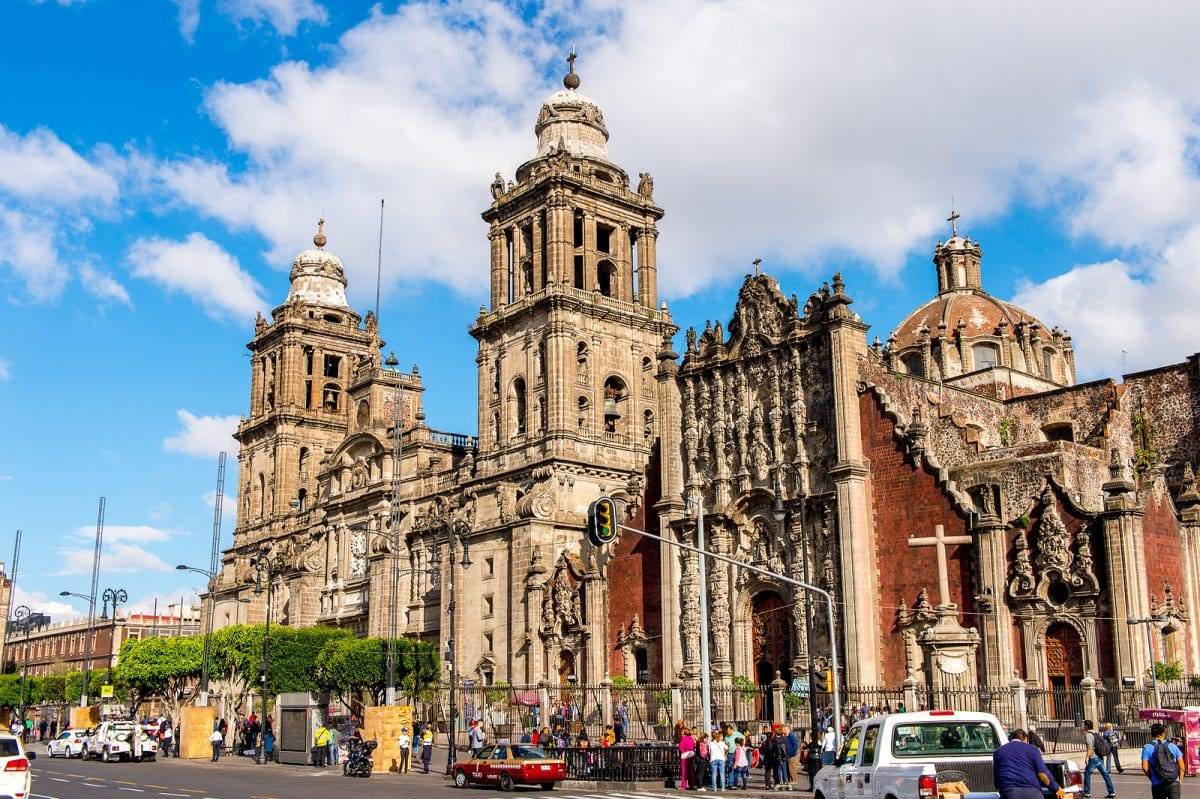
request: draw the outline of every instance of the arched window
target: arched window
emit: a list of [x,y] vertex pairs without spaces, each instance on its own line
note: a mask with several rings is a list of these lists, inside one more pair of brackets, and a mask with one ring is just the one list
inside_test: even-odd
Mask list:
[[616,267],[609,261],[605,260],[600,262],[597,267],[597,284],[599,292],[604,296],[609,297],[616,295],[617,286]]
[[585,434],[589,432],[590,428],[589,415],[590,417],[590,403],[588,397],[584,396],[579,396],[577,402],[578,415],[577,424],[580,433]]
[[522,293],[527,295],[533,292],[534,288],[533,282],[534,276],[532,261],[525,260],[522,264],[521,268],[522,280]]
[[920,353],[913,352],[902,356],[901,361],[905,372],[911,375],[919,377],[924,377],[924,359]]
[[500,360],[496,359],[493,365],[493,392],[498,396],[500,392],[501,374],[501,367]]
[[654,385],[653,362],[652,358],[648,356],[644,356],[642,360],[642,392],[644,396],[652,396],[654,392]]
[[993,368],[999,366],[999,349],[997,345],[993,343],[980,343],[973,346],[972,351],[974,363],[974,369],[978,370],[982,369]]
[[654,435],[654,415],[652,410],[648,409],[644,411],[643,418],[644,422],[643,433],[644,442],[648,445],[653,441]]
[[307,489],[302,488],[298,491],[297,502],[297,510],[300,512],[305,512],[307,508]]
[[1073,427],[1071,423],[1067,422],[1065,423],[1054,423],[1045,425],[1042,429],[1047,441],[1074,442]]
[[626,385],[620,377],[612,376],[605,381],[604,388],[604,429],[606,433],[615,433],[619,431],[621,420],[624,414],[625,406],[628,396]]
[[265,515],[266,511],[266,499],[265,476],[262,472],[258,477],[258,515],[261,517]]
[[307,447],[301,447],[299,451],[298,466],[298,475],[301,482],[307,480],[307,473],[309,450]]
[[515,435],[522,436],[527,433],[527,396],[525,380],[521,377],[516,377],[512,383],[513,423],[513,428]]
[[577,365],[578,379],[580,383],[587,383],[589,379],[588,362],[588,348],[585,342],[579,341],[577,347]]
[[322,396],[322,406],[325,411],[335,412],[339,410],[340,402],[340,388],[338,384],[334,383],[326,383],[323,389]]

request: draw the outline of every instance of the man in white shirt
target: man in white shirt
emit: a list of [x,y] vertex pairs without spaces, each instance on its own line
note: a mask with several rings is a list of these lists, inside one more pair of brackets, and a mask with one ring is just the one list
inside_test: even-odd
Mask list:
[[824,732],[821,741],[821,765],[831,765],[836,758],[836,733],[833,727],[829,725]]

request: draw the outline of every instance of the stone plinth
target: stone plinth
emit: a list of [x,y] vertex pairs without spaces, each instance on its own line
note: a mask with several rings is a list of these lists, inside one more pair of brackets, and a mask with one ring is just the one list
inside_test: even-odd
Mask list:
[[212,754],[211,742],[210,737],[213,730],[215,719],[215,708],[211,706],[198,707],[194,706],[182,707],[180,750],[181,757],[189,759],[210,758]]
[[412,706],[380,706],[364,708],[363,733],[365,740],[374,740],[378,742],[378,746],[373,753],[373,764],[376,771],[396,772],[399,760],[399,748],[397,743],[401,730],[406,728],[411,739],[414,731],[413,722],[414,710]]

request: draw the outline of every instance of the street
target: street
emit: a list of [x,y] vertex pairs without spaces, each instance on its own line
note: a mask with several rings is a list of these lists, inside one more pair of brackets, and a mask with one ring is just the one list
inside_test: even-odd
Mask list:
[[[178,799],[326,799],[332,793],[349,793],[356,797],[389,797],[420,794],[423,799],[501,799],[505,795],[493,788],[475,787],[465,792],[455,789],[442,774],[377,775],[368,780],[343,777],[338,769],[317,770],[301,766],[257,765],[244,758],[230,757],[216,766],[204,760],[167,760],[143,763],[110,763],[46,758],[43,746],[33,745],[38,757],[33,764],[33,798],[38,799],[130,799],[130,794]],[[648,782],[640,789],[615,791],[604,788],[561,786],[552,794],[559,799],[661,799],[682,794]],[[1113,774],[1117,794],[1123,797],[1150,796],[1146,781],[1138,771],[1127,768],[1124,775]],[[1200,797],[1200,786],[1188,779],[1184,784],[1183,796]],[[756,769],[751,775],[750,796],[762,787],[762,772]],[[1104,796],[1103,781],[1094,773],[1093,796]],[[520,788],[516,793],[537,794],[539,790]]]

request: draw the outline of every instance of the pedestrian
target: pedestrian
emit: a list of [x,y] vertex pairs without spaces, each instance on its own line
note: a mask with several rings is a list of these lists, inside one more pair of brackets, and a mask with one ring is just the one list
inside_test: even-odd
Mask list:
[[328,760],[329,766],[337,766],[340,762],[340,746],[342,734],[340,730],[334,725],[330,723],[329,728],[328,751],[329,749]]
[[38,741],[45,741],[49,727],[49,723],[47,718],[43,717],[40,721],[38,727]]
[[329,743],[331,735],[330,727],[328,722],[321,724],[317,729],[314,736],[313,759],[315,768],[326,768],[329,752]]
[[403,727],[397,740],[399,754],[397,766],[397,773],[406,774],[410,772],[411,752],[412,741],[407,727]]
[[1105,761],[1110,751],[1105,737],[1095,731],[1093,721],[1089,719],[1084,721],[1084,741],[1087,759],[1083,777],[1083,798],[1087,799],[1091,794],[1091,776],[1093,771],[1099,771],[1105,783],[1107,791],[1106,799],[1112,799],[1117,795]]
[[217,763],[219,760],[223,746],[224,738],[218,726],[210,735],[210,741],[212,749],[211,763]]
[[821,765],[829,765],[833,764],[836,757],[836,732],[831,724],[825,728],[821,740],[820,759]]
[[709,742],[709,753],[711,776],[711,783],[714,791],[723,791],[726,786],[726,764],[727,748],[724,738],[718,736]]
[[263,747],[266,762],[274,762],[275,736],[272,728],[268,725],[264,728],[263,737]]
[[617,710],[617,724],[616,728],[618,741],[623,742],[631,729],[630,722],[630,714],[627,700],[622,700],[619,704]]
[[468,732],[468,744],[471,758],[477,758],[484,747],[485,743],[485,735],[481,726],[477,720],[471,719]]
[[993,754],[993,779],[1001,799],[1043,799],[1043,786],[1047,788],[1059,799],[1063,799],[1064,793],[1045,764],[1041,751],[1027,742],[1027,736],[1024,730],[1016,729],[1012,733],[1008,742],[997,749]]
[[1044,741],[1034,728],[1030,728],[1027,733],[1029,743],[1037,748],[1044,754],[1046,753],[1046,746]]
[[1141,766],[1143,773],[1150,779],[1152,799],[1180,799],[1181,791],[1180,781],[1186,776],[1186,767],[1181,750],[1175,743],[1165,740],[1166,727],[1160,723],[1153,723],[1150,728],[1151,741],[1143,747],[1141,757]]
[[1110,775],[1114,765],[1118,774],[1123,774],[1124,769],[1120,761],[1118,749],[1121,743],[1121,736],[1120,732],[1116,730],[1111,722],[1106,722],[1103,735],[1107,742],[1109,747],[1109,755],[1106,761],[1106,765],[1109,769]]
[[160,749],[163,751],[163,758],[170,758],[174,734],[172,726],[168,719],[163,718],[160,723],[159,732]]
[[423,773],[428,774],[430,770],[434,737],[432,730],[427,726],[421,734],[421,756]]
[[740,788],[743,790],[748,790],[748,775],[750,763],[749,753],[744,738],[737,742],[734,753],[734,770],[732,779],[730,781],[732,788]]
[[696,741],[692,735],[690,730],[685,727],[683,730],[677,745],[680,761],[680,781],[679,788],[686,791],[690,789],[689,776],[691,761],[695,756],[696,751]]
[[710,738],[708,734],[702,732],[697,739],[696,750],[696,766],[693,772],[697,789],[702,792],[707,790],[706,785],[711,784],[709,748]]
[[804,770],[808,778],[808,791],[812,792],[814,789],[815,775],[821,767],[821,744],[816,732],[810,732],[805,738],[805,747],[802,754],[804,765]]
[[775,772],[775,786],[777,790],[786,786],[788,782],[788,748],[787,737],[778,726],[774,733],[772,744],[774,748]]
[[57,737],[58,731],[58,720],[56,716],[50,721],[49,738],[52,740]]
[[796,731],[785,724],[784,728],[787,753],[787,762],[788,782],[794,791],[798,786],[801,762],[800,747],[800,737]]

